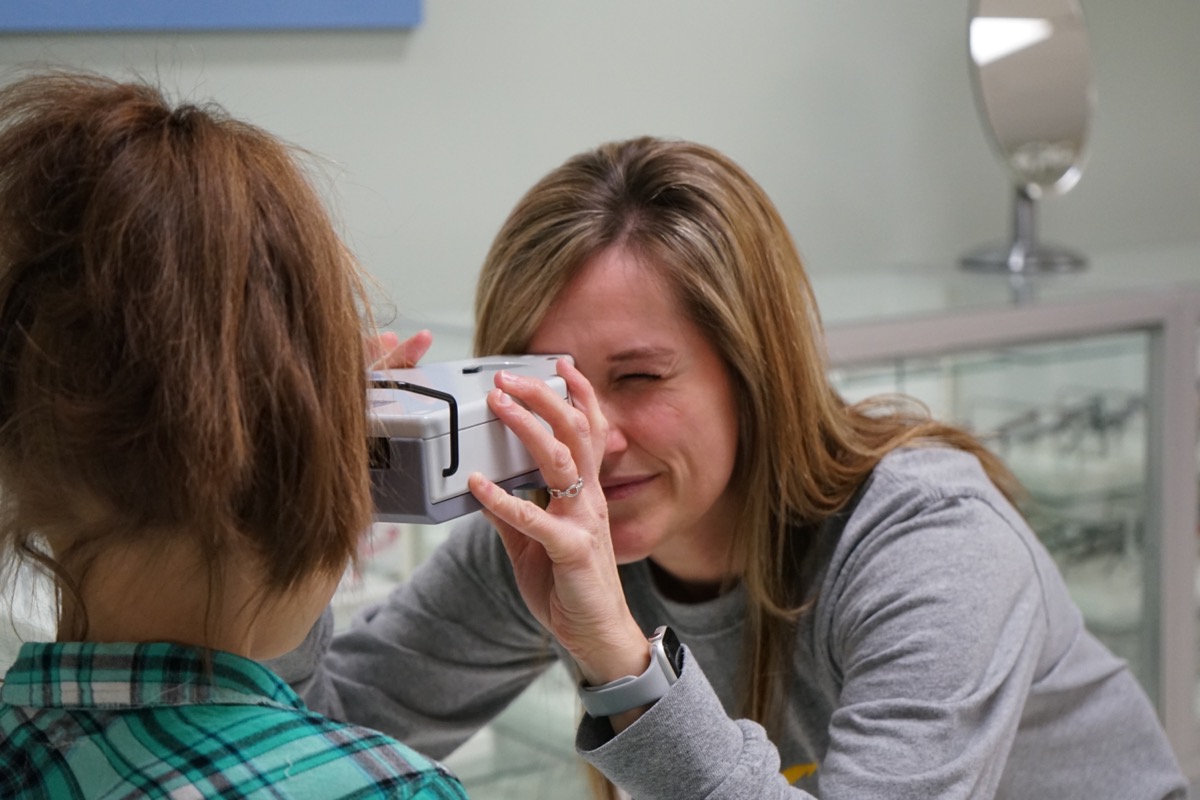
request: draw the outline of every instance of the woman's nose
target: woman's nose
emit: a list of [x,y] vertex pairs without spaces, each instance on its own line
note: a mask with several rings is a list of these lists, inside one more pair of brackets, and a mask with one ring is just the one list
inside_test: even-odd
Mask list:
[[618,410],[612,405],[601,400],[601,409],[607,421],[607,430],[605,442],[604,457],[622,452],[629,446],[623,430],[623,420]]

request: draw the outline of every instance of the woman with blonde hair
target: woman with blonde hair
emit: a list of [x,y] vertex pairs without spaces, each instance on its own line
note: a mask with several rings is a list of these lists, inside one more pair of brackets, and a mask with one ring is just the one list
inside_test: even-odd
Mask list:
[[[550,491],[540,502],[514,497],[477,474],[470,486],[487,511],[457,528],[446,545],[353,630],[337,638],[306,684],[310,699],[352,719],[411,736],[434,753],[446,752],[494,715],[546,666],[545,636],[578,674],[584,713],[575,746],[608,780],[635,798],[1184,797],[1185,784],[1152,707],[1126,667],[1086,631],[1053,562],[1012,504],[1019,487],[1001,463],[965,431],[935,421],[901,400],[847,404],[828,383],[818,311],[787,227],[761,188],[729,158],[694,143],[643,138],[608,144],[570,159],[530,189],[501,228],[483,267],[476,303],[475,353],[568,353],[559,366],[573,397],[568,405],[539,383],[501,372],[488,403],[537,456]],[[438,667],[417,689],[388,675],[431,661]]]
[[358,271],[293,151],[269,134],[210,105],[171,105],[155,87],[87,74],[52,72],[21,77],[0,88],[0,556],[45,570],[58,590],[58,641],[24,643],[0,690],[0,796],[7,798],[179,797],[465,798],[461,785],[445,769],[381,733],[327,719],[307,709],[283,681],[256,662],[296,648],[326,605],[371,520],[367,444],[362,296]]

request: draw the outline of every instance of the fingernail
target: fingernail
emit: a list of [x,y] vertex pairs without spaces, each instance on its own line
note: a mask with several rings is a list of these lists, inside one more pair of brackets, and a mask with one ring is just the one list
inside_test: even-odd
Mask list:
[[479,472],[475,472],[470,475],[468,479],[468,487],[472,494],[482,501],[490,499],[494,497],[497,490],[495,486],[486,476]]
[[511,397],[502,390],[498,389],[494,390],[496,401],[499,405],[507,405],[511,403]]

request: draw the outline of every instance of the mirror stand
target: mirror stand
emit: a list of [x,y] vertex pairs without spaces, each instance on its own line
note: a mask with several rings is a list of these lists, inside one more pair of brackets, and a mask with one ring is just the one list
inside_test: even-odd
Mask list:
[[986,272],[1032,273],[1039,272],[1068,272],[1083,268],[1086,264],[1086,258],[1077,252],[1051,244],[1039,243],[1036,236],[1036,204],[1027,187],[1017,185],[1014,197],[1011,240],[1006,244],[989,245],[969,252],[961,260],[962,267],[968,270]]

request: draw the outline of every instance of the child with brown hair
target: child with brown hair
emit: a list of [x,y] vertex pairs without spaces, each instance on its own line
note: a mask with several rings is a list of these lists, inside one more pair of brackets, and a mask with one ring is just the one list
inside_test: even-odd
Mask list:
[[59,594],[59,642],[24,643],[0,690],[0,793],[4,797],[378,797],[463,798],[461,784],[443,768],[383,734],[316,715],[274,674],[256,662],[295,648],[328,602],[370,520],[362,297],[357,268],[290,149],[265,132],[209,106],[171,105],[150,86],[82,74],[46,73],[24,77],[0,89],[0,543],[7,563],[31,562],[51,573]]

